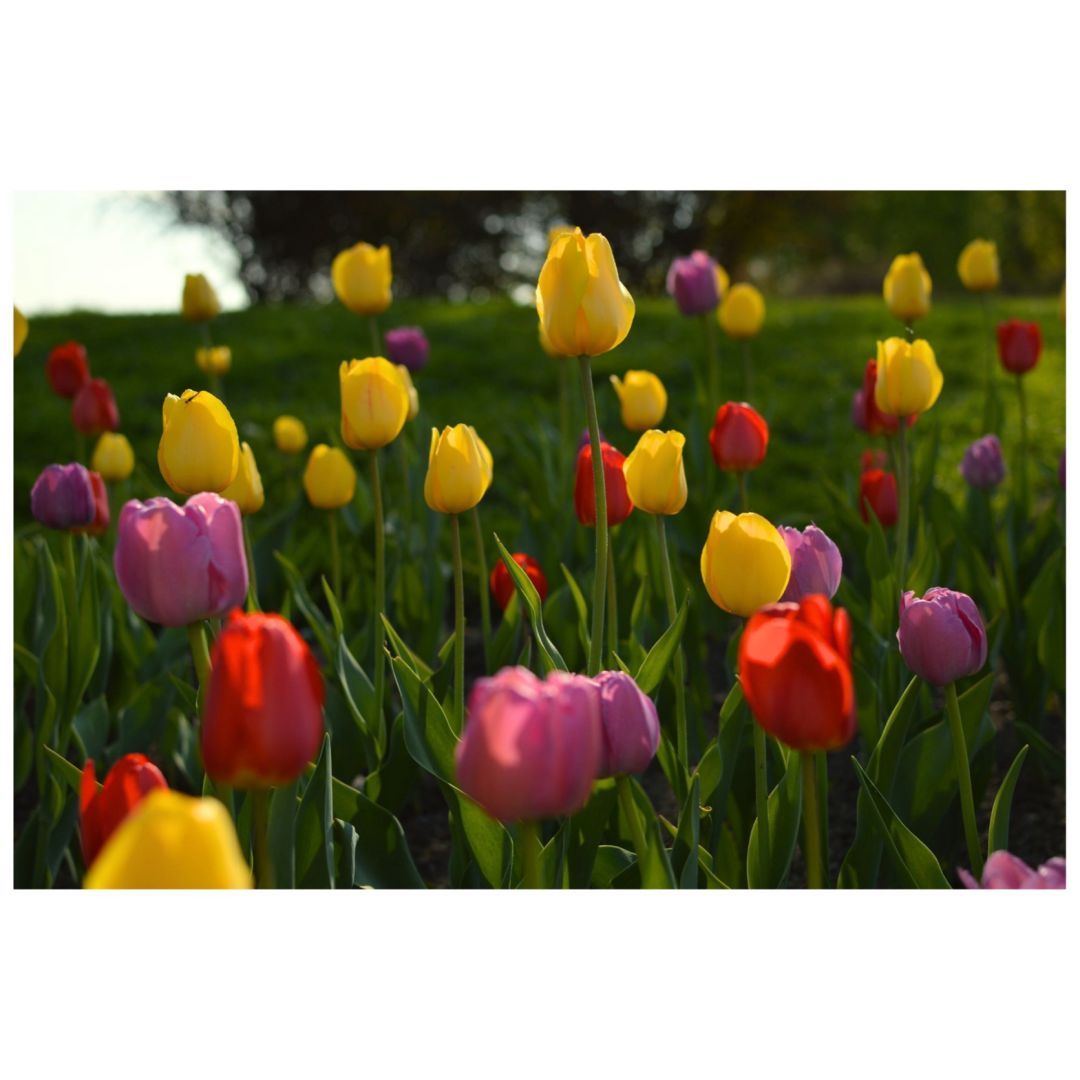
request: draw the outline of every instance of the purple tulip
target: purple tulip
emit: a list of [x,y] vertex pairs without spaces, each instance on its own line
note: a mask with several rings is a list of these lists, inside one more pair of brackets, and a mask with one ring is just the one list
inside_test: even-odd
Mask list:
[[704,314],[716,308],[720,300],[716,261],[705,252],[696,250],[690,256],[676,258],[672,263],[667,276],[667,290],[674,298],[681,313],[688,316]]
[[387,331],[383,338],[388,359],[394,363],[403,365],[412,373],[418,372],[427,364],[429,356],[429,343],[423,331],[417,327],[399,327]]
[[1065,858],[1056,857],[1039,866],[1038,870],[1034,870],[1019,858],[1003,850],[997,850],[989,857],[983,871],[981,885],[966,869],[958,868],[958,875],[967,889],[1064,889],[1066,885]]
[[31,490],[31,507],[33,517],[40,523],[50,528],[62,530],[81,528],[91,525],[95,521],[96,503],[90,472],[82,465],[75,463],[65,465],[53,464],[46,467],[37,478]]
[[182,507],[161,496],[142,502],[133,499],[124,506],[119,518],[114,563],[118,583],[131,608],[146,620],[170,627],[179,627],[211,617],[218,617],[243,604],[249,584],[240,513],[236,504],[208,491],[191,497]]
[[940,587],[933,587],[919,600],[911,590],[903,594],[897,639],[902,657],[911,671],[933,685],[944,686],[980,670],[987,660],[987,636],[982,618],[974,601],[967,594]]
[[989,489],[1001,483],[1006,473],[1000,441],[996,435],[990,434],[977,440],[966,448],[960,467],[963,477],[971,486],[981,489]]
[[839,588],[843,566],[841,554],[836,544],[816,525],[810,524],[803,531],[782,525],[778,529],[791,555],[791,573],[787,587],[780,602],[800,602],[804,597],[814,594],[821,594],[831,599]]
[[660,731],[657,710],[652,700],[640,690],[632,677],[622,671],[604,671],[593,679],[600,691],[600,698],[603,744],[598,778],[642,772],[652,760],[659,744]]

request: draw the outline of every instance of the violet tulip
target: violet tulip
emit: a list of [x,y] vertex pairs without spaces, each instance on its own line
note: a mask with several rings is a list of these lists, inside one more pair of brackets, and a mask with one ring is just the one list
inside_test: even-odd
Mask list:
[[1001,483],[1006,473],[1000,441],[996,435],[991,434],[978,439],[968,446],[964,453],[960,468],[963,477],[973,488],[988,489]]
[[405,366],[412,374],[426,366],[429,356],[429,343],[423,331],[417,327],[399,327],[387,331],[384,336],[384,343],[387,357],[393,364]]
[[967,594],[940,587],[933,587],[920,599],[911,591],[903,593],[897,638],[902,657],[911,671],[933,685],[945,686],[981,670],[987,659],[987,636],[982,618],[974,601]]
[[802,532],[794,527],[780,526],[778,530],[791,555],[791,572],[787,587],[779,602],[799,602],[811,594],[820,594],[831,600],[839,588],[843,566],[842,557],[838,547],[823,530],[810,523]]
[[83,529],[93,524],[97,515],[97,505],[94,489],[89,471],[78,462],[65,465],[53,464],[46,467],[37,478],[31,490],[31,509],[33,517],[41,524],[58,530]]
[[600,778],[624,774],[639,773],[645,770],[655,754],[659,744],[660,730],[657,710],[652,700],[640,690],[632,677],[621,671],[604,671],[593,679],[600,691],[600,698],[603,746],[600,766],[598,774]]
[[681,313],[687,316],[694,316],[704,314],[716,308],[720,300],[717,265],[714,259],[704,251],[695,251],[690,256],[674,258],[668,273],[666,284],[667,290],[673,297]]
[[999,849],[989,856],[981,877],[981,883],[966,869],[958,868],[958,875],[967,889],[1064,889],[1066,885],[1066,863],[1064,857],[1054,857],[1034,870],[1015,855]]

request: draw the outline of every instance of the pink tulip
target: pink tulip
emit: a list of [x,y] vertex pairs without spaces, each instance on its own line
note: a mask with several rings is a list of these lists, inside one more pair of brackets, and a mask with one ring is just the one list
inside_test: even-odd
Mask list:
[[603,749],[598,776],[603,777],[642,772],[649,765],[659,745],[660,731],[657,710],[652,700],[640,690],[631,675],[618,671],[606,671],[600,673],[594,680],[600,692]]
[[958,868],[958,875],[967,889],[1062,889],[1066,888],[1065,858],[1056,857],[1039,866],[1038,870],[1034,870],[1019,858],[1004,850],[999,850],[992,853],[983,870],[981,885],[966,869]]
[[716,262],[704,251],[695,251],[689,256],[675,258],[669,269],[666,283],[667,291],[673,296],[681,313],[688,316],[704,314],[716,308],[720,299]]
[[212,617],[219,617],[243,603],[249,586],[240,513],[236,504],[213,493],[202,493],[191,497],[182,507],[161,496],[144,502],[133,500],[126,503],[119,517],[114,564],[118,583],[130,606],[144,619],[174,628]]
[[911,591],[903,593],[897,637],[902,658],[911,671],[933,685],[944,686],[980,670],[987,660],[987,636],[982,618],[973,600],[965,594],[936,586],[928,590],[921,600]]
[[63,530],[84,528],[93,524],[96,514],[95,492],[90,472],[78,462],[65,465],[54,464],[46,467],[37,478],[31,490],[31,509],[33,517],[40,523],[50,528]]
[[823,530],[812,524],[801,531],[794,527],[780,526],[778,530],[791,555],[791,572],[788,584],[779,602],[800,602],[804,597],[814,594],[820,594],[831,600],[840,586],[843,564],[839,549]]

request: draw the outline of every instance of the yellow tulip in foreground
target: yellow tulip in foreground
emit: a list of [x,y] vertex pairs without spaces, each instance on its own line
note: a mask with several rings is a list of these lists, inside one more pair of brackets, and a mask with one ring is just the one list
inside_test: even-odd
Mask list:
[[408,396],[408,412],[407,419],[411,421],[418,415],[419,407],[419,400],[418,393],[412,380],[410,370],[403,364],[396,365],[399,376]]
[[352,312],[363,315],[378,315],[390,306],[392,274],[390,248],[385,245],[376,248],[364,241],[336,255],[333,261],[331,271],[333,286],[338,299]]
[[242,514],[248,515],[258,512],[264,504],[265,500],[263,485],[254,455],[249,443],[245,441],[241,446],[240,464],[234,482],[221,493],[223,498],[229,499],[237,504]]
[[182,298],[182,314],[185,319],[192,322],[201,322],[210,320],[220,313],[221,307],[216,293],[203,274],[190,274],[185,276]]
[[595,233],[586,237],[579,228],[558,233],[552,242],[538,281],[536,302],[543,333],[554,354],[567,357],[595,356],[607,352],[620,344],[629,332],[635,313],[634,301],[619,279],[610,245],[603,235]]
[[877,344],[877,376],[874,394],[877,407],[885,414],[898,417],[916,415],[926,411],[936,402],[943,385],[943,376],[937,364],[933,350],[927,341],[920,339],[910,343],[900,338],[894,337]]
[[28,335],[29,326],[26,319],[17,307],[14,307],[14,357],[18,356]]
[[653,373],[641,370],[628,370],[622,380],[616,374],[609,377],[620,401],[622,423],[630,430],[643,431],[657,427],[663,420],[668,400],[666,389],[660,379]]
[[308,440],[308,435],[305,425],[296,417],[289,415],[281,415],[274,420],[272,431],[276,448],[281,452],[287,454],[296,454],[300,452],[306,447]]
[[622,465],[630,498],[635,506],[648,513],[664,515],[678,514],[686,504],[688,494],[683,459],[685,437],[678,431],[648,430],[641,436],[636,446]]
[[960,254],[958,262],[958,274],[965,288],[974,292],[987,292],[998,287],[1000,280],[1000,273],[998,255],[995,243],[981,239],[975,239],[968,243]]
[[207,374],[219,376],[226,374],[230,369],[232,360],[231,349],[227,346],[212,346],[196,348],[196,363],[199,369]]
[[909,323],[926,315],[930,308],[932,282],[919,254],[912,253],[895,257],[884,279],[883,294],[885,302],[893,316],[905,323]]
[[751,339],[759,333],[764,322],[765,314],[765,304],[761,292],[754,286],[747,283],[739,283],[732,287],[724,296],[718,311],[718,320],[723,330],[729,337],[739,340]]
[[330,510],[341,508],[352,501],[355,491],[357,477],[355,469],[343,451],[320,443],[312,449],[303,477],[303,485],[309,501],[316,508]]
[[400,432],[409,414],[409,395],[395,366],[383,357],[370,357],[365,359],[343,362],[339,368],[341,399],[341,434],[346,445],[354,449],[374,450],[389,444]]
[[791,571],[791,556],[788,548],[778,531],[769,521],[756,513],[748,512],[736,515],[728,511],[718,511],[713,516],[700,561],[702,578],[711,599],[721,609],[743,617],[748,617],[763,607],[778,601],[786,589]]
[[453,427],[445,427],[440,434],[436,428],[432,428],[428,467],[424,487],[424,496],[428,506],[437,512],[452,514],[465,512],[479,503],[490,486],[493,474],[493,459],[486,445],[470,425],[458,424]]
[[195,391],[188,389],[180,397],[168,393],[163,404],[163,431],[158,450],[158,464],[163,477],[173,491],[186,496],[208,491],[221,493],[234,481],[239,467],[240,449],[236,426],[226,406],[209,391]]
[[252,888],[251,875],[241,850],[231,818],[222,803],[212,798],[195,798],[167,790],[157,790],[148,795],[113,834],[95,860],[84,881],[84,887],[90,889],[234,889]]
[[100,437],[91,457],[91,468],[100,474],[107,483],[116,483],[125,480],[131,475],[134,467],[134,454],[130,443],[126,436],[120,433],[104,432]]

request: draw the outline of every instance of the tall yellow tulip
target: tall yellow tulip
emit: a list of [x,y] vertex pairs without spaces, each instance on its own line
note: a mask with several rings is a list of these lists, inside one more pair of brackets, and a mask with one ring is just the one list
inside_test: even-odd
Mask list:
[[728,511],[718,511],[713,515],[700,561],[702,579],[713,602],[723,610],[746,618],[761,608],[778,601],[786,589],[791,571],[791,553],[776,528],[765,518],[755,513],[747,512],[736,515]]
[[930,309],[932,282],[918,253],[895,256],[883,282],[883,295],[885,302],[893,316],[907,324],[926,315]]
[[341,430],[343,441],[352,449],[374,450],[387,445],[397,437],[408,417],[410,404],[409,395],[395,366],[383,356],[343,362],[339,368],[341,399]]
[[927,341],[920,339],[910,343],[896,336],[877,344],[877,374],[874,394],[877,407],[885,414],[898,417],[905,417],[926,412],[936,402],[943,385],[943,375],[937,364],[933,350]]
[[200,274],[186,274],[182,294],[182,316],[190,322],[210,321],[220,313],[221,305],[216,293],[204,275]]
[[660,515],[673,515],[679,513],[685,505],[688,495],[683,458],[685,438],[679,431],[648,430],[641,436],[635,448],[623,463],[623,471],[630,497],[635,506],[649,513]]
[[240,448],[236,426],[226,406],[209,391],[195,391],[188,389],[180,397],[169,393],[163,401],[163,430],[158,449],[159,469],[170,488],[179,494],[190,495],[206,491],[221,493],[235,480],[240,461]]
[[131,475],[134,467],[134,454],[130,442],[123,433],[104,432],[100,437],[91,457],[91,468],[100,474],[107,483],[116,483],[125,480]]
[[737,283],[726,292],[718,309],[718,320],[726,335],[737,340],[748,340],[756,336],[762,328],[765,317],[765,303],[762,295],[756,287],[748,283]]
[[486,445],[471,426],[460,423],[452,427],[446,427],[440,432],[432,427],[428,467],[424,487],[424,496],[428,506],[435,511],[448,514],[461,514],[477,505],[490,487],[493,474],[493,459]]
[[657,427],[662,422],[668,402],[668,396],[662,381],[652,372],[641,370],[628,370],[622,379],[613,374],[609,377],[619,399],[622,422],[631,431],[643,431]]
[[356,470],[343,451],[325,444],[318,444],[312,449],[303,477],[303,485],[310,503],[318,509],[336,510],[350,503],[354,497],[357,479]]
[[376,315],[385,311],[391,303],[391,289],[392,277],[390,248],[385,245],[376,248],[368,243],[362,242],[336,255],[331,266],[332,283],[338,299],[352,312],[363,315]]
[[1000,280],[1000,272],[998,254],[995,242],[982,239],[976,239],[969,242],[962,251],[958,260],[958,274],[965,288],[973,292],[988,292],[998,287]]
[[17,307],[14,307],[14,357],[18,356],[28,335],[29,325],[25,317]]
[[241,445],[240,465],[233,483],[221,493],[223,498],[229,499],[237,504],[242,514],[249,515],[257,512],[263,507],[265,500],[264,489],[254,454],[248,442],[244,441]]

